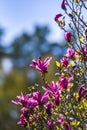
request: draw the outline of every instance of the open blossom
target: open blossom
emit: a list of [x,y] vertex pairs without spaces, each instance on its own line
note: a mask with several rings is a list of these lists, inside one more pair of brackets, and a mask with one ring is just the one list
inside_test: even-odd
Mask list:
[[53,122],[49,120],[47,121],[47,125],[46,125],[49,130],[53,130],[54,128],[54,122]]
[[32,98],[37,101],[38,101],[39,104],[41,104],[41,92],[39,91],[37,92],[33,92],[32,94]]
[[20,120],[17,124],[21,125],[25,127],[27,126],[27,123],[24,115],[22,113],[20,116]]
[[16,123],[22,126],[26,127],[28,123],[27,119],[29,116],[29,109],[26,109],[24,106],[21,110],[22,114],[20,116],[20,120]]
[[54,101],[56,105],[59,105],[60,99],[60,94],[61,92],[60,87],[57,81],[56,84],[53,80],[51,84],[50,84],[46,82],[46,84],[47,90],[45,91],[49,91],[49,93],[53,95]]
[[32,60],[33,63],[29,65],[32,67],[37,68],[35,69],[43,73],[46,73],[47,71],[48,66],[52,58],[53,57],[48,57],[43,61],[42,62],[41,57],[40,57],[36,60]]
[[60,87],[63,89],[67,89],[68,85],[72,78],[73,77],[67,78],[62,75],[60,78]]
[[17,96],[18,101],[13,101],[12,99],[12,103],[16,104],[17,105],[21,105],[25,106],[27,101],[29,100],[30,96],[30,94],[28,94],[25,96],[21,91],[21,95],[19,96]]
[[49,93],[56,95],[54,94],[59,94],[60,92],[60,88],[58,82],[51,81],[53,82],[50,84],[47,82],[46,83],[47,90],[45,90],[51,92]]
[[59,14],[56,15],[54,19],[56,21],[58,21],[59,18],[63,16],[60,12]]
[[38,105],[44,104],[47,99],[48,99],[49,95],[49,93],[44,93],[42,96],[40,90],[39,92],[33,92],[32,97],[32,98],[38,102]]
[[67,124],[67,123],[62,115],[61,115],[58,120],[58,124],[59,123],[64,127],[65,127],[66,130],[71,130],[71,126]]
[[68,48],[66,56],[69,58],[74,58],[75,56],[75,50],[74,50],[70,48]]
[[21,110],[22,113],[26,118],[29,112],[28,109],[27,110],[24,106]]
[[65,34],[65,38],[67,42],[70,42],[71,40],[72,33],[70,32],[66,32]]
[[48,99],[49,95],[44,93],[42,96],[40,91],[38,92],[34,92],[30,95],[28,95],[28,94],[24,96],[23,92],[22,94],[21,92],[21,96],[17,96],[18,101],[13,101],[11,102],[17,105],[21,105],[26,108],[33,108],[37,106],[42,104]]
[[65,57],[64,57],[60,60],[62,65],[62,66],[67,67],[68,65],[68,59]]

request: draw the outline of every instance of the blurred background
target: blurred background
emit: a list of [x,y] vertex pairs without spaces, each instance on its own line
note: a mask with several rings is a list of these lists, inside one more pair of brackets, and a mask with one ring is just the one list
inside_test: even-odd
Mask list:
[[40,77],[39,73],[32,68],[29,67],[29,65],[32,61],[33,58],[37,59],[40,55],[44,58],[48,56],[52,56],[53,57],[53,61],[51,61],[51,65],[49,67],[49,72],[47,77],[45,78],[49,81],[53,80],[57,80],[54,75],[56,71],[55,65],[55,61],[57,58],[57,60],[61,58],[65,53],[67,46],[64,40],[64,33],[59,29],[57,24],[55,23],[54,18],[56,14],[62,12],[60,8],[60,2],[62,1],[52,0],[42,0],[44,1],[39,0],[35,1],[31,0],[0,0],[0,130],[22,130],[25,128],[19,128],[21,127],[17,125],[17,121],[19,120],[19,113],[18,107],[11,103],[11,100],[15,100],[16,99],[16,95],[20,95],[21,91],[25,92],[23,93],[28,93],[28,88],[38,82],[41,86],[42,84],[42,80]]

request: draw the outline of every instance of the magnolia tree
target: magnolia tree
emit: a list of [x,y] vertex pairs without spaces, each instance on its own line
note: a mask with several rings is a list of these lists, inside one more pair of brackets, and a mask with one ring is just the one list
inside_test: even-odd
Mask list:
[[[87,23],[85,18],[87,8],[86,3],[87,5],[86,0],[65,0],[61,1],[61,7],[64,11],[66,13],[62,14],[60,13],[55,16],[55,20],[59,27],[63,30],[65,34],[65,38],[69,47],[66,53],[63,58],[59,60],[61,61],[56,61],[57,70],[56,74],[57,78],[57,82],[51,81],[50,82],[46,81],[46,76],[48,71],[48,67],[52,59],[52,57],[47,57],[43,62],[40,56],[37,60],[32,60],[32,64],[29,66],[33,67],[40,72],[43,79],[43,83],[44,85],[42,88],[40,85],[40,89],[39,91],[35,91],[35,89],[30,88],[30,91],[25,96],[21,91],[21,95],[17,97],[17,101],[12,101],[15,105],[21,106],[21,112],[20,119],[18,123],[18,124],[27,128],[30,130],[87,130]],[[68,23],[68,28],[68,32],[66,28],[66,27]],[[68,22],[65,21],[68,19]]]

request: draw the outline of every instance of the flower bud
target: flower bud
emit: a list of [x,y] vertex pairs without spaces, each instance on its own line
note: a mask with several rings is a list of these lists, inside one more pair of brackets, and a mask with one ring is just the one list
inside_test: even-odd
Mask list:
[[66,5],[65,7],[66,1],[67,0],[63,0],[61,6],[62,9],[65,10],[66,10]]
[[67,42],[70,42],[71,40],[72,33],[70,32],[66,32],[65,34],[65,38]]

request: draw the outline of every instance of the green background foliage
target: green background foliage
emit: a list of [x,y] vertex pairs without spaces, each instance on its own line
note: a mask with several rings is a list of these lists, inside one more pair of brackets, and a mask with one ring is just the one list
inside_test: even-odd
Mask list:
[[[32,61],[33,58],[37,58],[39,56],[43,56],[43,59],[48,56],[53,56],[53,61],[52,61],[48,71],[49,71],[48,75],[46,77],[47,80],[49,81],[57,79],[54,77],[55,71],[56,73],[55,63],[55,59],[60,59],[63,55],[65,52],[67,47],[66,44],[62,45],[64,44],[61,45],[57,43],[50,43],[47,39],[48,34],[49,36],[50,30],[47,26],[42,26],[38,25],[38,27],[37,25],[33,34],[26,32],[25,32],[21,35],[13,40],[13,41],[9,47],[3,46],[3,44],[0,44],[0,129],[3,130],[15,130],[24,129],[17,125],[17,123],[19,119],[19,115],[20,111],[18,107],[11,103],[11,100],[15,100],[16,96],[16,95],[20,95],[21,91],[25,92],[23,93],[28,93],[28,88],[36,83],[42,86],[42,80],[40,76],[41,76],[38,72],[34,71],[34,69],[29,67],[29,65]],[[4,59],[9,59],[12,65],[12,66],[11,70],[7,73],[5,73],[3,67],[2,63]],[[4,40],[4,29],[0,28],[1,31],[0,32],[3,32],[3,33],[0,33],[0,37],[3,37]],[[7,66],[5,65],[6,68],[10,66],[9,65],[8,63]],[[1,40],[1,43],[3,43],[3,40]]]

